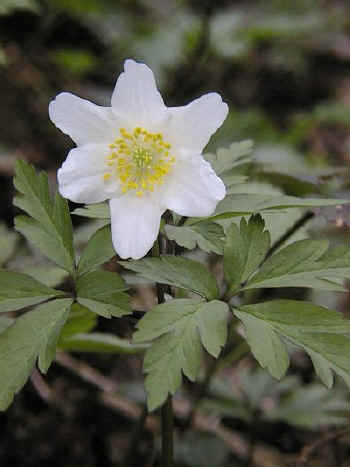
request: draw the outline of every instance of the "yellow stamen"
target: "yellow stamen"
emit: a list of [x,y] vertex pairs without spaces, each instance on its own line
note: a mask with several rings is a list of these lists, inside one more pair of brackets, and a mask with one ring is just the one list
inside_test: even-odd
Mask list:
[[[119,182],[123,193],[131,191],[138,197],[142,197],[145,193],[154,191],[154,187],[162,185],[166,176],[171,172],[172,166],[175,162],[175,157],[169,154],[168,150],[171,146],[168,142],[164,141],[162,133],[152,133],[141,127],[137,126],[130,132],[123,128],[118,129],[120,134],[110,146],[111,152],[106,158],[107,165],[114,168],[113,174]],[[106,182],[113,176],[108,170],[103,177]]]

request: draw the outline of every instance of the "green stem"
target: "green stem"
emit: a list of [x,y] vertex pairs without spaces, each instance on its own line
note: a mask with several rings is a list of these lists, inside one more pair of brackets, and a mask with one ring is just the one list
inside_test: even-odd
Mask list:
[[186,427],[189,427],[193,425],[193,421],[203,399],[207,396],[209,392],[212,379],[218,371],[222,369],[227,366],[231,365],[238,362],[242,358],[251,350],[245,339],[241,338],[241,339],[233,349],[224,357],[220,359],[214,360],[208,369],[203,381],[200,386],[198,394],[197,399],[189,415],[186,423]]
[[[161,467],[173,467],[173,417],[172,398],[170,394],[161,408],[162,432],[162,444]],[[159,257],[162,253],[166,253],[169,247],[166,237],[162,237],[159,233],[158,240],[154,245],[152,251],[152,256]],[[164,303],[165,286],[157,283],[157,296],[159,304]]]
[[161,409],[162,425],[162,460],[161,467],[173,467],[173,418],[172,397],[169,395],[167,399],[163,405]]
[[271,256],[295,233],[300,229],[305,226],[305,224],[315,216],[314,212],[310,211],[306,211],[300,219],[299,219],[274,243],[268,251],[264,258],[259,267]]
[[[303,214],[303,216],[298,220],[272,245],[259,265],[258,268],[259,270],[268,258],[269,259],[286,241],[300,229],[305,226],[305,224],[315,216],[315,215],[312,211],[308,211]],[[244,286],[245,286],[249,279],[246,280],[246,281],[233,289],[229,288],[221,299],[227,303],[236,295],[239,294]]]
[[216,362],[218,362],[215,373],[216,372],[228,366],[238,362],[239,361],[246,355],[250,352],[250,348],[246,340],[242,338],[242,339],[226,356]]
[[127,467],[132,464],[132,461],[139,450],[139,445],[144,429],[148,413],[145,406],[142,411],[139,419],[131,438],[124,461],[123,464],[122,462],[123,467]]

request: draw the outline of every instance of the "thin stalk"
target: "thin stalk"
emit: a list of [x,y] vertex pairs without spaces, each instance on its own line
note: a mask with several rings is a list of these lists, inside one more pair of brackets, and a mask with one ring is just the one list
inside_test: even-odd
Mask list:
[[[162,432],[162,444],[161,467],[173,467],[173,416],[172,397],[169,395],[167,399],[161,408]],[[168,251],[169,246],[166,238],[159,234],[158,240],[153,247],[152,251],[152,255],[158,257],[163,253],[169,252]],[[165,302],[164,295],[166,290],[166,286],[157,283],[157,296],[159,305],[160,304]]]
[[138,445],[145,427],[145,425],[148,413],[145,406],[142,411],[139,419],[131,438],[123,463],[123,467],[127,467],[131,465],[132,461],[135,456],[135,452],[138,453]]
[[245,339],[241,339],[233,349],[223,358],[212,361],[202,382],[200,386],[196,401],[195,402],[186,422],[186,427],[192,426],[197,412],[203,399],[207,396],[209,392],[212,379],[218,371],[229,365],[236,363],[242,359],[250,350],[250,348]]
[[162,460],[161,467],[173,467],[173,416],[172,397],[169,395],[167,399],[163,405],[161,409],[162,425]]
[[271,246],[261,264],[263,263],[271,256],[295,233],[301,228],[305,226],[305,224],[315,216],[314,212],[308,211],[298,220]]
[[[298,220],[272,245],[259,265],[257,269],[260,269],[267,259],[271,257],[286,241],[300,229],[305,226],[305,224],[315,216],[314,212],[308,211]],[[228,303],[234,296],[240,293],[242,288],[245,286],[249,279],[248,279],[233,291],[229,288],[225,293],[222,298],[222,300]]]

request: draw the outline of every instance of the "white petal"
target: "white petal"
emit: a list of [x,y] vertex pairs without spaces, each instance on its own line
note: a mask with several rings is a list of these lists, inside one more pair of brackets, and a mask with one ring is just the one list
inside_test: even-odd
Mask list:
[[174,172],[169,179],[165,189],[163,201],[166,207],[181,215],[186,216],[204,217],[211,215],[214,211],[218,202],[224,198],[226,193],[225,187],[223,182],[215,173],[209,163],[204,160],[201,156],[197,155],[190,159],[181,161],[175,169],[174,167]]
[[121,123],[112,111],[110,107],[101,107],[70,93],[64,92],[58,95],[55,100],[51,101],[49,107],[49,116],[52,121],[61,131],[70,136],[77,145],[88,143],[110,143],[117,137],[118,129],[121,125]]
[[228,107],[226,103],[222,102],[221,96],[216,93],[209,93],[191,102],[188,106],[168,108],[169,119],[166,123],[164,130],[165,135],[172,144],[178,148],[186,149],[192,152],[201,153],[204,148],[207,144],[212,134],[221,126],[227,115],[228,111]]
[[133,195],[125,195],[121,197],[110,200],[112,235],[113,244],[116,251],[121,258],[125,258],[141,259],[152,248],[153,244],[157,237],[160,225],[160,219],[164,209],[154,202],[147,195],[141,198],[136,197],[133,193]]
[[141,64],[131,60],[126,60],[124,67],[124,71],[118,78],[112,97],[112,109],[117,115],[127,119],[130,125],[134,127],[138,125],[144,126],[149,130],[155,130],[155,124],[161,120],[167,115],[165,106],[162,97],[157,89],[153,73],[145,64]]
[[107,170],[106,157],[110,151],[108,144],[89,144],[72,149],[69,153],[66,160],[58,171],[58,184],[59,190],[62,196],[78,203],[94,203],[103,201],[115,195],[118,191],[118,183],[116,179],[106,182],[103,177]]

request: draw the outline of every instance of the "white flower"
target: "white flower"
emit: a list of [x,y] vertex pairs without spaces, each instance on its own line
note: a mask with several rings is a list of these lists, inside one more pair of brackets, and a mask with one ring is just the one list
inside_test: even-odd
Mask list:
[[209,93],[182,107],[166,107],[156,85],[153,73],[146,65],[126,60],[123,74],[119,76],[111,100],[111,107],[101,107],[67,92],[60,93],[49,105],[49,115],[54,124],[73,139],[77,146],[69,152],[68,157],[58,172],[59,192],[65,197],[77,203],[96,203],[109,199],[113,244],[120,257],[138,259],[144,256],[152,246],[158,234],[161,215],[167,208],[181,215],[201,217],[211,215],[217,204],[225,195],[225,186],[201,155],[212,134],[220,127],[227,115],[228,108],[217,93]]

